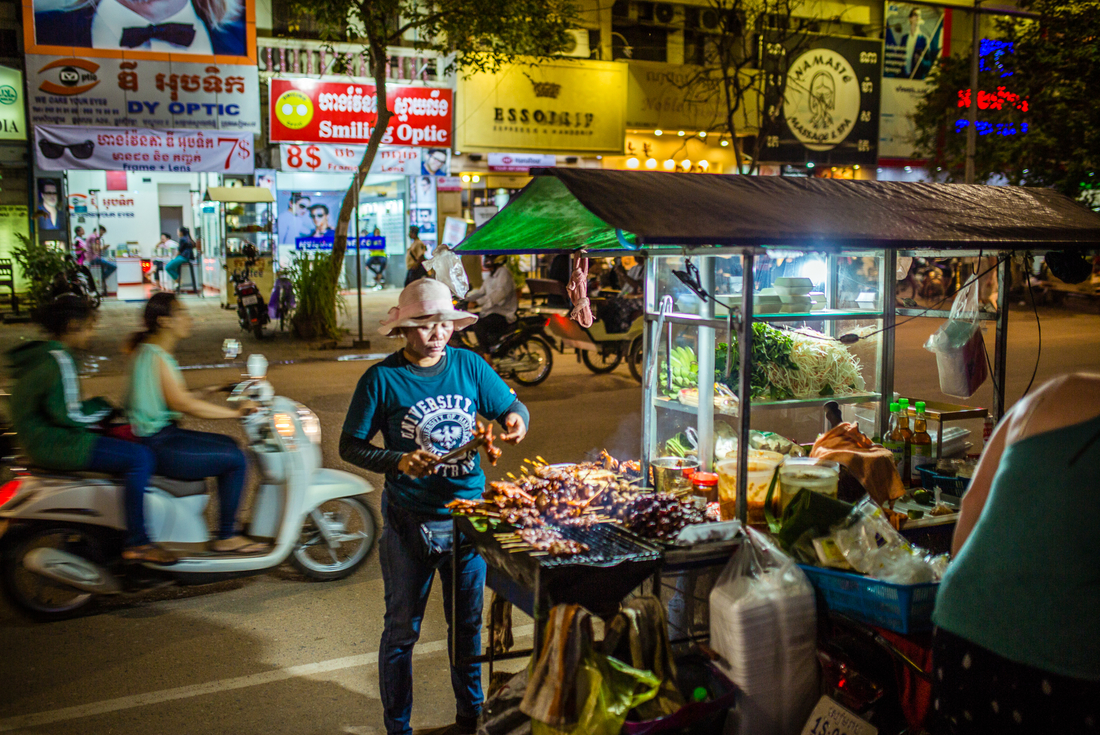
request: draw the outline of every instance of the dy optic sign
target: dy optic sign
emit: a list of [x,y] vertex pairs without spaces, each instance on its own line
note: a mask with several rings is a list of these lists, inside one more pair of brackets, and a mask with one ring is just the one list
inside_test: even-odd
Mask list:
[[[304,79],[272,79],[270,83],[270,138],[272,142],[329,143],[366,144],[377,121],[377,98],[374,85],[339,82],[322,82]],[[398,85],[387,86],[388,102],[393,115],[382,139],[384,145],[432,147],[450,147],[452,142],[453,94],[451,89]]]

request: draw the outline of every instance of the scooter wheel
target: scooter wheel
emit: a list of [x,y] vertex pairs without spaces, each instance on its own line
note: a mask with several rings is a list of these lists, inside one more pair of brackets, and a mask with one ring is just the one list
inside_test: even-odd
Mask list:
[[0,576],[6,596],[16,607],[34,619],[45,622],[64,620],[83,614],[93,603],[94,595],[43,578],[25,568],[23,561],[27,554],[36,548],[56,548],[100,563],[104,559],[102,538],[82,526],[45,524],[14,528],[3,536],[0,554]]
[[617,348],[615,352],[603,353],[595,352],[588,350],[583,350],[581,353],[582,360],[585,366],[592,372],[596,374],[604,374],[612,372],[619,365],[623,358],[622,352]]
[[630,374],[639,383],[643,382],[642,373],[642,366],[644,358],[643,349],[643,339],[640,337],[635,339],[630,348],[627,358],[627,363]]
[[291,556],[291,562],[304,576],[317,581],[329,581],[347,577],[362,565],[375,543],[377,526],[372,512],[363,501],[355,497],[346,497],[326,501],[308,514],[303,525],[300,539]]
[[258,323],[254,328],[254,334],[257,339],[261,341],[264,337],[264,325]]

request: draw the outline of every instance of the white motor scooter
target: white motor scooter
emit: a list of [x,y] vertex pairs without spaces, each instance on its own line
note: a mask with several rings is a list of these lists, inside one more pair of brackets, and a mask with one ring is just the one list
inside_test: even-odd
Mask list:
[[127,563],[120,559],[125,535],[124,488],[118,479],[100,475],[33,470],[20,475],[0,488],[0,576],[5,593],[14,604],[37,619],[52,620],[75,616],[100,595],[127,594],[172,584],[203,584],[262,573],[289,559],[304,575],[320,581],[347,577],[364,562],[376,539],[376,522],[361,496],[374,490],[368,482],[350,473],[321,467],[319,417],[303,405],[276,395],[266,376],[267,360],[259,354],[248,358],[248,377],[234,388],[229,401],[253,401],[259,409],[241,419],[261,482],[251,512],[250,537],[273,542],[269,552],[247,556],[206,551],[211,537],[203,514],[209,500],[205,481],[182,481],[154,476],[145,498],[146,521],[151,539],[182,556],[177,563],[167,566]]

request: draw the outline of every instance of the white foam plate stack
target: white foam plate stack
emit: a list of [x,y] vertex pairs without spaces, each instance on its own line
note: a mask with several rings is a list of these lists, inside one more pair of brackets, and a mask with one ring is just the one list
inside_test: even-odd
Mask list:
[[732,584],[717,584],[710,596],[711,646],[722,655],[721,668],[739,688],[739,735],[798,735],[818,696],[816,652],[816,611],[812,588],[798,567],[787,566],[766,571],[756,580],[741,578]]

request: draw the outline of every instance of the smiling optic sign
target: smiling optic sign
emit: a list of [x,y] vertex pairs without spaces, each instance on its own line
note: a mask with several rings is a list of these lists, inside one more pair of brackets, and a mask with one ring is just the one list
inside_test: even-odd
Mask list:
[[[374,85],[339,82],[324,82],[302,79],[272,79],[270,83],[270,138],[272,142],[319,143],[367,143],[377,119],[377,98]],[[431,147],[451,147],[452,140],[453,94],[451,89],[395,85],[387,87],[388,103],[394,114],[381,142],[385,145]]]

